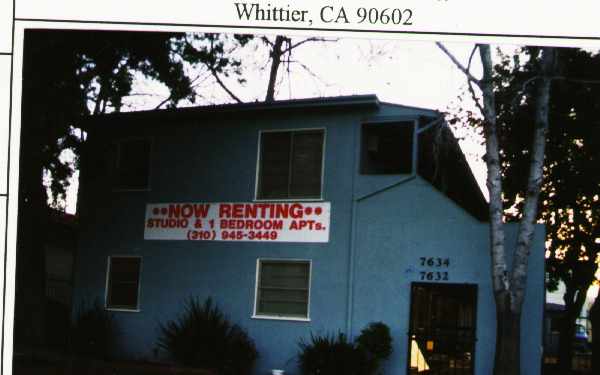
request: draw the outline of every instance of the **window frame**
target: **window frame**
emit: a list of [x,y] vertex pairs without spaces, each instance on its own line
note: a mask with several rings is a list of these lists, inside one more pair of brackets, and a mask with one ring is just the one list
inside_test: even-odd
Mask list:
[[[105,290],[104,303],[105,309],[109,311],[122,312],[141,312],[140,306],[141,290],[141,285],[143,265],[143,260],[141,255],[109,255],[107,259],[107,265],[105,285]],[[137,304],[135,308],[113,307],[109,306],[108,302],[110,279],[110,275],[112,260],[114,258],[139,258],[139,268],[137,286]]]
[[[324,200],[323,195],[325,172],[325,159],[326,151],[327,129],[324,127],[309,127],[307,128],[273,129],[259,130],[256,165],[255,182],[254,197],[253,201],[258,202],[285,202],[289,201],[300,202],[318,202]],[[323,132],[322,146],[321,171],[320,192],[319,197],[313,198],[295,198],[291,197],[281,198],[259,198],[258,194],[259,190],[261,157],[262,145],[262,137],[263,133],[272,133],[281,132],[279,133],[291,132],[315,131],[319,130]]]
[[[151,191],[151,160],[154,149],[154,138],[147,136],[132,136],[116,139],[111,142],[116,149],[114,162],[111,166],[112,170],[110,175],[111,179],[110,185],[113,192],[146,192]],[[115,186],[115,179],[120,167],[121,149],[123,143],[137,140],[142,140],[148,143],[148,154],[147,163],[148,169],[146,186],[142,188],[119,187]]]
[[[311,322],[310,309],[312,278],[312,259],[290,258],[257,258],[256,266],[255,279],[254,304],[253,310],[251,318],[253,319],[276,320],[302,322]],[[306,317],[283,315],[277,315],[261,314],[257,312],[259,291],[258,292],[259,287],[261,266],[262,262],[298,263],[303,263],[308,264],[307,307],[307,312]]]

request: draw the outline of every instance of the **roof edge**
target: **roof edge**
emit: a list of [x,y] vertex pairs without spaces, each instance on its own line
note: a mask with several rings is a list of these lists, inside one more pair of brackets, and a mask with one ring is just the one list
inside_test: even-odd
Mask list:
[[401,104],[384,101],[380,101],[381,106],[382,105],[388,105],[390,106],[404,108],[409,109],[426,112],[430,114],[430,115],[434,117],[437,116],[442,116],[445,114],[444,113],[438,110],[434,109],[415,106]]
[[319,97],[284,100],[280,100],[269,102],[230,103],[226,104],[185,107],[125,112],[115,112],[106,114],[86,116],[82,118],[82,126],[93,124],[98,121],[118,119],[127,119],[152,115],[159,116],[175,116],[196,115],[214,113],[225,113],[251,111],[280,110],[289,109],[312,108],[340,107],[345,106],[365,106],[379,108],[380,102],[375,94],[367,94],[365,95],[356,95],[329,97]]

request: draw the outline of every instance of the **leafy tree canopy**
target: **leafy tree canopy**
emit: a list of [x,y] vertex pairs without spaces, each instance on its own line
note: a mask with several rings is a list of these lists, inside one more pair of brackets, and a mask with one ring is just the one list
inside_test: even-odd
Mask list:
[[[196,75],[200,69],[211,69],[223,74],[242,75],[241,62],[227,53],[247,43],[252,37],[210,34],[157,33],[116,31],[58,30],[26,30],[24,44],[21,142],[20,155],[17,271],[15,315],[15,346],[34,346],[42,344],[44,339],[45,279],[44,246],[51,228],[48,206],[48,194],[55,204],[64,199],[69,178],[74,170],[71,164],[60,157],[63,150],[72,149],[75,156],[75,168],[78,168],[82,134],[74,130],[81,116],[124,110],[124,98],[132,94],[135,79],[140,76],[162,83],[168,88],[169,94],[160,104],[172,107],[183,100],[193,103],[202,88]],[[49,195],[43,183],[44,172],[51,174]]]
[[41,162],[42,167],[53,174],[51,189],[54,201],[64,197],[67,179],[72,173],[71,167],[59,159],[60,152],[68,147],[77,150],[79,140],[71,128],[81,116],[123,110],[123,98],[131,94],[136,73],[162,83],[169,89],[170,95],[159,105],[176,106],[182,99],[194,103],[198,93],[196,78],[192,77],[198,70],[207,69],[226,76],[237,75],[241,84],[242,64],[240,60],[231,56],[231,50],[243,46],[253,37],[246,35],[160,33],[112,31],[42,30],[28,30],[25,37],[23,82],[24,134],[38,145],[26,150],[37,153],[27,155],[28,160]]
[[[547,261],[546,266],[549,275],[548,290],[556,290],[560,280],[567,286],[564,296],[565,310],[560,326],[559,361],[562,372],[570,369],[575,323],[585,302],[588,288],[596,281],[600,250],[600,147],[600,54],[573,48],[556,50],[557,55],[551,74],[551,91],[548,104],[548,130],[546,134],[546,152],[537,218],[546,224]],[[494,67],[493,82],[503,182],[502,197],[506,221],[522,222],[525,200],[535,193],[527,190],[529,171],[533,154],[532,141],[536,127],[536,113],[539,109],[538,83],[543,77],[539,47],[525,47],[510,56],[497,52],[501,59]],[[483,121],[466,110],[458,112],[457,120],[481,130]]]
[[[579,49],[560,49],[558,73],[553,79],[552,94],[550,100],[550,127],[547,135],[546,156],[539,217],[546,223],[549,248],[547,269],[550,275],[549,289],[554,290],[561,279],[568,287],[588,287],[595,278],[597,267],[597,256],[600,251],[600,163],[600,55]],[[505,176],[504,197],[507,208],[516,203],[515,210],[509,210],[509,218],[520,216],[521,203],[527,192],[523,190],[528,165],[533,127],[534,106],[533,83],[537,78],[537,48],[526,48],[513,57],[504,56],[496,68],[498,95],[500,139],[503,158],[503,172]]]

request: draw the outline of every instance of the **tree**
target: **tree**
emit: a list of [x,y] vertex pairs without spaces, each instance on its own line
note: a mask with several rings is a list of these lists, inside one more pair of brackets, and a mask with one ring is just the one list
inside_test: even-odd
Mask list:
[[251,35],[237,35],[229,36],[225,34],[188,34],[181,41],[182,48],[178,53],[182,59],[196,65],[201,64],[208,70],[217,83],[235,102],[239,103],[243,102],[225,83],[221,78],[221,76],[229,77],[233,75],[237,78],[237,83],[242,84],[246,82],[242,75],[242,60],[232,57],[235,50],[246,45],[251,40],[255,37]]
[[265,102],[271,102],[275,100],[275,92],[278,74],[279,69],[282,63],[287,65],[289,71],[291,64],[295,63],[299,64],[302,68],[310,74],[314,75],[310,69],[304,64],[291,58],[293,50],[306,43],[315,42],[330,42],[334,40],[316,37],[311,37],[295,42],[294,43],[290,37],[280,35],[276,36],[274,42],[265,36],[260,39],[270,48],[269,53],[271,63],[268,83],[266,93]]
[[[200,62],[210,73],[215,80],[216,84],[222,88],[232,100],[238,103],[245,102],[224,81],[221,77],[237,76],[237,83],[245,85],[246,81],[242,74],[242,62],[232,57],[236,49],[244,46],[255,38],[251,35],[236,35],[229,37],[222,34],[190,34],[183,39],[184,46],[181,57],[185,60]],[[331,42],[336,40],[317,37],[312,37],[299,40],[294,40],[290,37],[278,35],[274,39],[266,36],[258,38],[268,49],[268,56],[269,74],[264,102],[271,102],[275,100],[277,82],[281,66],[286,66],[289,74],[292,65],[296,64],[311,75],[315,76],[308,66],[299,61],[292,58],[293,51],[306,43],[323,42]]]
[[[542,182],[546,135],[549,123],[548,117],[551,83],[557,60],[556,49],[548,47],[540,49],[538,54],[532,57],[536,63],[537,69],[536,79],[530,84],[534,87],[531,95],[525,97],[534,103],[533,136],[530,141],[531,148],[523,206],[511,268],[509,269],[507,262],[503,217],[502,172],[497,116],[496,83],[490,45],[476,45],[473,49],[466,68],[440,43],[436,44],[466,76],[470,92],[482,114],[486,154],[484,158],[487,168],[487,187],[489,192],[490,244],[492,285],[495,299],[497,324],[494,369],[494,375],[520,374],[520,322],[527,277],[527,264],[537,216],[540,191]],[[478,50],[483,68],[483,77],[479,80],[470,73],[472,59]],[[481,89],[482,103],[480,103],[473,85]]]
[[[595,301],[590,310],[590,317],[592,320],[592,337],[600,337],[600,298],[596,297]],[[594,340],[592,343],[592,373],[596,373],[600,372],[600,355],[597,354],[600,353],[600,340]]]
[[[165,84],[171,94],[160,105],[174,106],[182,100],[195,101],[197,95],[196,78],[189,77],[190,67],[201,65],[211,67],[214,72],[240,75],[241,62],[216,52],[222,51],[228,37],[212,34],[188,35],[180,33],[165,33],[47,30],[28,30],[25,35],[25,44],[23,66],[22,126],[21,133],[17,251],[17,271],[15,320],[15,345],[32,346],[44,345],[45,264],[43,248],[49,217],[48,195],[43,184],[43,172],[50,171],[53,177],[50,195],[54,201],[64,197],[67,181],[73,170],[58,157],[65,148],[72,148],[77,156],[84,145],[72,130],[82,116],[123,110],[124,98],[131,94],[136,73]],[[191,53],[187,41],[191,38],[206,41],[213,49]],[[232,37],[241,46],[249,37]]]
[[[559,363],[563,373],[570,371],[575,323],[581,312],[588,289],[594,280],[598,266],[597,261],[600,250],[600,185],[598,180],[600,160],[600,72],[600,55],[577,49],[561,49],[557,51],[561,63],[553,79],[553,93],[550,99],[549,121],[552,125],[546,137],[547,150],[544,168],[544,181],[540,195],[541,204],[539,218],[545,222],[547,230],[548,256],[546,268],[550,276],[548,287],[554,291],[559,281],[563,281],[566,288],[564,296],[565,312],[561,325],[559,345]],[[504,157],[502,171],[505,181],[504,195],[505,207],[514,206],[512,210],[507,210],[507,220],[518,220],[523,207],[519,197],[524,196],[522,176],[526,170],[531,150],[527,140],[531,138],[531,127],[527,126],[534,118],[534,105],[528,100],[518,102],[510,101],[521,92],[533,89],[528,85],[537,75],[537,67],[531,57],[537,53],[537,48],[525,48],[513,57],[504,56],[495,69],[499,82],[496,96],[502,98],[498,113],[500,147]]]

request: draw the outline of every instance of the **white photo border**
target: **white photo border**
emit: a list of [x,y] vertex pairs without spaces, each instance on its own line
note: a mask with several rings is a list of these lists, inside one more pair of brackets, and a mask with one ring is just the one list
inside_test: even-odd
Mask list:
[[[0,358],[1,362],[0,375],[12,373],[14,307],[15,297],[14,292],[15,280],[18,195],[19,156],[21,121],[21,85],[24,31],[29,28],[58,29],[149,31],[210,32],[262,34],[284,34],[296,36],[329,36],[366,39],[386,39],[418,41],[431,41],[537,45],[564,47],[600,48],[600,33],[596,36],[527,35],[486,33],[436,32],[423,30],[403,31],[364,29],[345,29],[283,27],[270,24],[258,27],[232,19],[230,25],[225,24],[157,23],[111,20],[107,21],[73,18],[61,20],[39,17],[40,11],[34,12],[33,4],[45,3],[57,9],[67,11],[66,5],[88,6],[92,3],[107,8],[106,2],[62,0],[50,2],[38,0],[13,0],[2,2],[0,14],[4,15],[0,22],[0,59],[10,59],[9,72],[0,71],[0,89],[8,87],[9,101],[0,104],[6,108],[7,118],[0,118],[0,153],[5,153],[5,164],[0,166],[6,173],[6,186],[0,185],[0,229],[4,237],[0,242],[0,263],[4,267],[0,287],[3,297],[0,303],[2,311],[2,338]],[[577,2],[569,5],[570,21],[573,28],[580,21],[577,16]],[[108,5],[122,5],[122,0],[110,0]],[[467,6],[463,0],[453,2],[463,8]],[[36,14],[33,18],[24,17],[28,11]],[[543,7],[561,6],[544,2]],[[476,17],[467,11],[464,17]],[[192,4],[193,0],[176,0]],[[453,6],[451,0],[446,0],[447,6]],[[599,9],[594,14],[600,14],[600,5],[595,6]],[[138,5],[142,0],[131,0]],[[507,6],[506,2],[498,4],[497,6]],[[113,8],[116,14],[123,11]],[[354,4],[359,2],[355,0],[347,0]],[[212,12],[207,7],[202,12]],[[441,2],[444,0],[431,0],[431,2]],[[432,30],[434,25],[425,25]],[[71,7],[68,14],[73,15]],[[506,29],[511,27],[507,22]],[[233,1],[225,3],[232,5]]]

